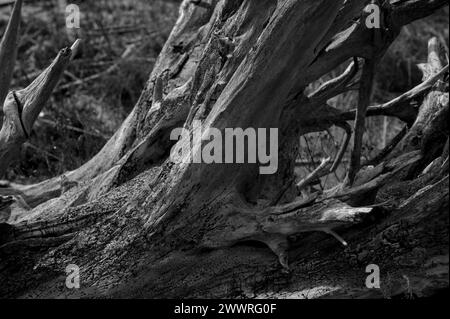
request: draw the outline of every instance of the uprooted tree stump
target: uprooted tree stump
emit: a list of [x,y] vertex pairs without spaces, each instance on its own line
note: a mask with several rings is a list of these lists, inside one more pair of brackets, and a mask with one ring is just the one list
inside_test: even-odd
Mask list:
[[[353,297],[410,295],[429,296],[448,286],[448,66],[444,66],[440,46],[436,39],[429,40],[429,60],[421,66],[425,77],[422,84],[385,105],[369,106],[373,74],[380,59],[405,25],[446,5],[447,1],[432,0],[385,2],[382,7],[383,28],[370,30],[365,24],[365,1],[295,0],[216,0],[197,3],[186,0],[181,5],[179,18],[157,62],[139,102],[114,136],[95,157],[77,170],[35,185],[4,184],[0,191],[0,209],[10,209],[10,219],[0,225],[0,295],[10,297],[214,297],[267,296],[280,291],[310,292],[306,297],[339,296]],[[204,128],[279,128],[279,170],[273,175],[260,175],[258,165],[173,163],[168,156],[175,143],[169,137],[175,128],[184,127],[192,131],[196,120],[202,120]],[[67,48],[29,89],[9,95],[4,104],[4,122],[0,136],[0,172],[4,172],[30,131],[39,112],[72,54]],[[294,165],[299,153],[299,136],[337,125],[346,131],[347,139],[339,153],[298,185],[294,181]],[[394,116],[405,122],[407,127],[379,156],[368,163],[360,163],[360,151],[365,117],[379,115]],[[299,190],[316,178],[328,174],[338,167],[353,135],[354,141],[348,179],[336,188],[301,198]],[[0,71],[10,75],[14,53],[21,0],[17,2],[0,54]],[[355,87],[356,82],[360,97],[358,109],[350,112],[336,109],[327,104],[328,100]],[[311,94],[304,94],[308,85],[346,62],[350,64],[346,71]],[[376,263],[382,271],[382,290],[368,290],[365,286],[365,267]],[[65,268],[73,263],[81,270],[81,289],[69,290],[65,285]],[[0,88],[7,89],[9,81],[0,80]],[[51,72],[62,58],[63,62],[57,71]],[[347,121],[355,121],[354,128]]]

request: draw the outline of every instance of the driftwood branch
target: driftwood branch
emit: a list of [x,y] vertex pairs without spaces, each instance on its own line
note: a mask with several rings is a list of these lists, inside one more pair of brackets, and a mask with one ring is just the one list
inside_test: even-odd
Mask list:
[[356,114],[354,134],[354,142],[348,176],[349,182],[351,184],[353,183],[357,173],[361,166],[361,153],[363,142],[363,137],[365,130],[366,113],[369,106],[372,92],[374,76],[375,61],[372,59],[366,59],[361,78],[360,83],[358,107]]
[[[0,43],[0,105],[2,106],[6,98],[11,81],[17,54],[17,49],[19,34],[19,30],[21,19],[22,0],[15,1],[15,3],[10,20],[9,21],[6,30]],[[0,128],[2,127],[3,117],[3,109],[0,107]]]
[[[239,255],[238,242],[257,241],[264,243],[276,254],[281,265],[302,271],[311,265],[321,270],[317,277],[323,277],[323,269],[348,269],[348,261],[340,260],[327,239],[312,240],[305,232],[326,232],[347,246],[346,253],[372,237],[367,229],[382,238],[383,225],[361,229],[359,222],[379,211],[388,214],[385,203],[392,200],[392,187],[400,187],[401,195],[394,198],[393,218],[415,220],[418,215],[428,221],[441,214],[442,198],[448,197],[448,181],[422,183],[445,173],[415,179],[429,162],[424,155],[429,149],[426,141],[414,149],[366,170],[357,170],[353,187],[313,195],[305,200],[288,193],[284,199],[288,205],[268,204],[279,193],[277,187],[293,177],[291,164],[295,161],[298,134],[340,124],[349,136],[340,150],[346,149],[351,131],[344,123],[343,112],[326,105],[326,98],[340,91],[342,80],[328,82],[318,93],[321,103],[298,103],[291,108],[282,107],[309,84],[355,56],[366,59],[383,52],[399,30],[385,31],[389,36],[374,44],[372,35],[359,20],[364,2],[358,0],[340,1],[286,1],[281,7],[272,1],[247,1],[245,7],[234,1],[214,2],[211,17],[206,10],[185,0],[181,9],[182,14],[158,62],[142,100],[104,150],[92,161],[58,181],[53,180],[23,188],[35,206],[33,216],[16,224],[0,224],[0,246],[3,295],[23,295],[23,291],[41,296],[49,293],[29,288],[29,286],[57,288],[53,280],[66,262],[80,264],[90,274],[85,283],[86,287],[102,287],[99,293],[81,289],[83,296],[110,296],[113,291],[128,297],[137,291],[147,296],[193,296],[187,289],[206,295],[217,289],[222,296],[230,296],[234,290],[225,283],[231,280],[264,275],[268,267],[280,273],[274,258],[263,249],[260,255],[252,248]],[[290,128],[284,118],[294,119],[303,125],[293,125],[300,133],[283,135],[282,146],[287,145],[279,175],[261,178],[254,184],[253,166],[171,164],[166,160],[171,146],[166,135],[175,127],[190,127],[186,120],[191,113],[205,117],[210,127],[223,127],[273,124],[283,129]],[[237,38],[235,50],[226,50],[210,35],[220,31],[231,36],[227,30],[241,30],[245,37]],[[421,115],[418,124],[410,127],[413,134],[421,123],[436,130],[422,135],[433,141],[436,131],[442,131],[441,118]],[[156,79],[176,61],[184,61],[167,83]],[[301,232],[300,241],[314,249],[290,251],[294,258],[288,259],[290,243]],[[441,113],[441,105],[431,98],[420,113]],[[367,96],[356,113],[363,121],[367,104]],[[309,282],[309,287],[317,287],[323,282],[329,285],[331,281],[322,279]],[[182,42],[186,45],[182,54],[172,48]],[[23,97],[16,94],[15,105],[24,105]],[[31,284],[20,279],[29,275],[36,279]],[[120,265],[120,273],[114,272],[112,263]],[[394,151],[404,143],[409,146],[406,135]],[[146,269],[142,275],[136,271],[142,265]],[[83,182],[72,190],[70,183]],[[198,248],[211,248],[204,251],[198,255]],[[328,260],[332,266],[321,267]],[[435,147],[441,156],[442,147]],[[15,260],[20,260],[18,272]],[[381,246],[374,244],[374,252]],[[65,290],[60,295],[71,294]],[[209,281],[214,279],[214,288]]]
[[351,80],[355,77],[359,70],[359,64],[358,59],[354,56],[353,61],[341,75],[326,82],[321,85],[321,86],[308,96],[310,102],[316,104],[320,104],[325,102],[333,97],[343,93],[347,91],[349,87],[347,87]]
[[[370,106],[367,110],[367,116],[388,116],[395,117],[403,121],[409,125],[412,125],[416,118],[418,113],[418,108],[411,103],[415,99],[420,99],[432,89],[434,85],[448,73],[449,67],[448,65],[441,69],[423,82],[407,92],[388,102],[381,105]],[[352,120],[356,114],[356,110],[352,110],[347,112],[343,112],[341,116],[346,120]]]
[[384,149],[380,151],[378,155],[361,165],[364,166],[375,166],[381,163],[382,160],[386,158],[401,141],[406,135],[408,131],[408,129],[406,125],[388,144]]
[[12,161],[18,157],[22,145],[29,136],[33,126],[39,114],[42,110],[64,71],[70,62],[74,52],[79,45],[79,41],[76,41],[71,48],[62,49],[51,65],[26,88],[22,90],[10,92],[3,105],[4,120],[2,128],[0,132],[0,177],[4,174],[6,169]]
[[325,170],[328,174],[331,166],[331,158],[327,158],[322,160],[320,165],[312,172],[298,183],[297,184],[297,190],[301,190],[312,182],[323,176]]

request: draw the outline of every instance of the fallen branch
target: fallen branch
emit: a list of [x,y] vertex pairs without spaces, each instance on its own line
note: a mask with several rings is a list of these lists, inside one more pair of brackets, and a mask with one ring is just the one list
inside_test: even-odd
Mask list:
[[354,77],[355,77],[359,70],[359,66],[358,59],[354,56],[353,61],[341,75],[328,81],[323,84],[316,90],[308,96],[311,102],[315,104],[320,104],[325,102],[333,97],[341,94],[347,91],[347,86]]
[[384,149],[380,151],[378,155],[362,164],[362,166],[375,166],[377,165],[390,154],[393,150],[401,141],[406,135],[408,131],[408,129],[406,125],[390,142]]
[[[439,71],[439,72],[428,78],[423,82],[409,91],[390,101],[381,105],[372,106],[367,109],[367,116],[389,116],[396,117],[410,125],[414,122],[417,116],[418,109],[409,103],[413,100],[422,97],[430,91],[433,87],[449,70],[449,65],[447,65]],[[352,111],[345,112],[341,114],[342,118],[346,120],[352,120],[356,114],[356,110],[350,110]]]
[[363,137],[365,130],[365,122],[367,109],[369,106],[373,85],[375,62],[373,59],[366,59],[366,60],[360,82],[358,108],[356,112],[354,139],[354,143],[348,175],[348,183],[353,184],[355,177],[361,166],[361,153],[363,141]]
[[347,242],[333,230],[338,227],[354,225],[362,221],[366,215],[373,211],[374,207],[352,207],[345,203],[334,199],[325,199],[317,200],[317,196],[304,200],[300,200],[285,205],[269,207],[263,210],[256,208],[247,208],[248,204],[244,203],[237,208],[234,204],[224,210],[220,228],[207,234],[203,239],[202,247],[209,248],[218,248],[231,246],[239,242],[253,240],[265,243],[278,257],[280,263],[284,269],[289,270],[287,251],[289,247],[288,237],[299,233],[319,231],[330,234],[346,247]]
[[79,45],[79,41],[76,41],[71,48],[62,49],[51,65],[25,89],[10,93],[7,98],[3,106],[3,110],[5,115],[4,123],[0,132],[0,176],[2,176],[10,163],[17,158],[22,145],[28,137],[37,118],[51,94],[52,91],[58,82],[65,69],[69,64],[74,53]]

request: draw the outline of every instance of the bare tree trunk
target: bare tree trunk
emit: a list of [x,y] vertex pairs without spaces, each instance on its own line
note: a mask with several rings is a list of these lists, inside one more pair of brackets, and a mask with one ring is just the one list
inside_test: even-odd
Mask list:
[[[448,84],[440,81],[449,69],[442,65],[437,41],[431,39],[423,84],[385,105],[370,107],[361,104],[358,111],[344,112],[328,106],[327,100],[348,90],[358,72],[358,57],[377,63],[405,24],[429,14],[448,3],[435,0],[398,2],[383,7],[384,28],[375,31],[366,27],[363,1],[310,0],[262,1],[239,0],[203,1],[199,5],[187,0],[181,5],[179,18],[163,50],[138,103],[123,125],[100,153],[82,167],[61,177],[30,186],[11,185],[0,189],[2,195],[20,195],[33,210],[12,212],[16,220],[0,225],[0,296],[43,297],[229,297],[262,295],[281,290],[305,291],[324,286],[310,296],[366,296],[368,291],[364,288],[365,266],[374,263],[391,276],[390,286],[382,291],[390,296],[412,291],[418,295],[428,295],[448,285],[448,146]],[[324,130],[334,125],[342,127],[350,138],[352,129],[347,122],[357,119],[355,131],[362,132],[359,120],[376,115],[395,116],[410,125],[407,133],[392,145],[370,166],[360,169],[360,163],[353,167],[352,183],[305,198],[300,197],[299,190],[311,180],[296,185],[293,178],[295,162],[299,153],[298,139],[301,135]],[[204,129],[216,128],[223,132],[228,128],[279,128],[279,169],[274,175],[260,175],[258,164],[178,164],[171,161],[168,154],[176,142],[169,140],[172,129],[184,127],[193,132],[195,119],[203,121]],[[352,61],[344,74],[306,97],[305,89],[308,85],[342,64]],[[70,264],[79,265],[81,272],[81,289],[75,291],[65,288],[65,267]],[[338,166],[347,147],[347,142],[333,161],[325,162],[313,177],[329,173]],[[413,99],[423,101],[419,111],[410,103]],[[341,235],[348,246],[340,250]]]

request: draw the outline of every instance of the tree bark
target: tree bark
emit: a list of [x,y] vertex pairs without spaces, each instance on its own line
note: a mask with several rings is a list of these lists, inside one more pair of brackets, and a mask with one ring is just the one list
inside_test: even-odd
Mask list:
[[[448,138],[448,85],[441,80],[448,71],[442,64],[436,40],[430,42],[423,84],[386,105],[367,108],[367,116],[386,115],[398,117],[409,125],[407,133],[372,166],[356,169],[351,185],[346,184],[302,199],[294,179],[294,165],[299,153],[298,139],[301,135],[324,130],[334,125],[344,128],[350,138],[352,130],[347,121],[364,119],[366,112],[343,112],[328,105],[327,100],[347,90],[358,72],[358,58],[379,60],[405,24],[429,14],[445,5],[447,1],[409,1],[385,5],[382,10],[385,25],[378,36],[365,26],[364,2],[327,0],[222,0],[204,1],[201,6],[186,0],[181,5],[179,18],[158,60],[139,102],[118,131],[98,155],[79,169],[36,185],[10,185],[0,189],[0,195],[19,195],[32,207],[30,211],[12,207],[13,220],[0,225],[0,297],[254,297],[296,293],[298,297],[384,297],[404,294],[426,296],[448,286],[448,150],[444,146]],[[175,143],[169,139],[173,129],[183,127],[193,131],[195,120],[202,120],[205,128],[279,128],[279,169],[274,175],[259,175],[259,166],[252,164],[180,164],[171,162],[169,154]],[[353,60],[342,76],[309,95],[304,92],[308,85],[339,66]],[[368,264],[380,265],[383,275],[383,289],[375,292],[363,288]],[[65,285],[65,267],[71,264],[79,265],[81,272],[81,290],[68,290]],[[334,166],[339,165],[348,143],[334,159]],[[411,99],[422,101],[419,111],[410,105]],[[318,175],[329,173],[328,165],[324,165]]]

